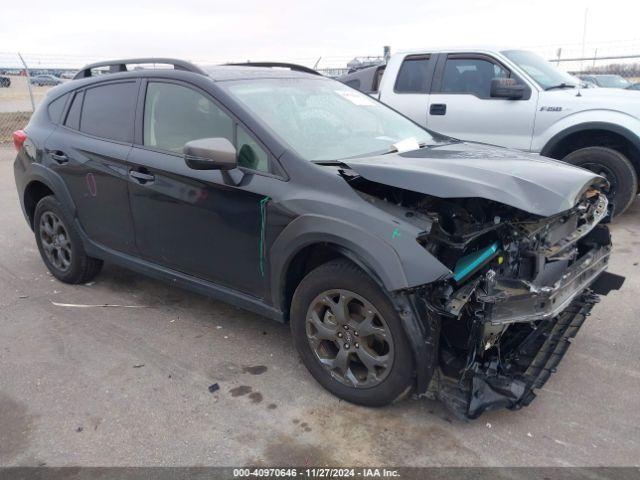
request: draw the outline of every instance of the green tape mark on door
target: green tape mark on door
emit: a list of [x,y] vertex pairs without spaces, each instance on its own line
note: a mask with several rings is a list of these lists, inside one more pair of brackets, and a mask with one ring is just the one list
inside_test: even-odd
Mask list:
[[270,199],[269,195],[265,197],[259,201],[260,211],[260,227],[259,250],[259,265],[260,275],[264,278],[265,272],[266,242],[266,205]]

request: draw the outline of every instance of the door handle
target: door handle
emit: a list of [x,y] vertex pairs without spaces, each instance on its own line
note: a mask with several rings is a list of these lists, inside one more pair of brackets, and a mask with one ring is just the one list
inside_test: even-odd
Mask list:
[[445,115],[447,107],[446,104],[433,104],[431,105],[430,106],[429,113],[432,115]]
[[155,181],[155,176],[152,174],[147,173],[134,170],[130,170],[129,172],[129,176],[136,180],[139,184],[144,184]]
[[48,150],[48,152],[50,156],[56,163],[61,164],[65,164],[69,162],[69,159],[65,153],[59,150]]

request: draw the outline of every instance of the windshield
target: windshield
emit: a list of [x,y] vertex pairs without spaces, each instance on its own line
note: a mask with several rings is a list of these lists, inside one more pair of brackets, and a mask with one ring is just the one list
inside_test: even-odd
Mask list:
[[618,75],[600,75],[596,78],[598,83],[601,87],[610,88],[626,88],[631,84],[627,80],[622,77]]
[[257,79],[220,82],[223,87],[250,110],[260,121],[301,157],[310,161],[327,161],[383,153],[390,151],[416,149],[423,145],[436,143],[428,132],[404,117],[366,95],[335,81],[322,78],[279,78],[275,79]]
[[576,78],[562,71],[538,55],[532,52],[520,50],[509,50],[500,52],[523,70],[544,89],[559,87],[564,85],[569,86],[576,86],[580,83]]

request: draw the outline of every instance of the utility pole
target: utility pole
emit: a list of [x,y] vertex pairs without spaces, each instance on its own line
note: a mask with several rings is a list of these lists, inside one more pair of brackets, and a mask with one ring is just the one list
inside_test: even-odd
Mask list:
[[[587,30],[588,12],[588,8],[585,8],[584,21],[583,27],[582,46],[581,58],[585,59],[584,58],[585,54],[586,38]],[[583,70],[584,68],[584,60],[582,60],[580,69]]]
[[25,69],[25,71],[27,79],[27,84],[30,97],[30,99],[32,107],[32,111],[35,111],[35,104],[32,90],[31,79],[29,69],[21,54],[19,52],[18,55]]

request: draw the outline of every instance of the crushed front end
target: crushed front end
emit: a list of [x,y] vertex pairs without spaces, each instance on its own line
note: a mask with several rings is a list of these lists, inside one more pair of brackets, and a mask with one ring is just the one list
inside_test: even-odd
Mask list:
[[[423,231],[416,239],[424,249],[450,270],[452,274],[434,282],[392,294],[412,344],[417,365],[416,377],[417,393],[441,400],[461,418],[475,418],[488,409],[505,408],[516,409],[527,405],[535,398],[534,390],[542,387],[561,360],[571,341],[601,295],[620,288],[624,278],[605,271],[611,254],[611,240],[608,225],[607,183],[598,176],[578,194],[572,208],[544,216],[485,198],[442,198],[374,182],[346,172],[344,176],[364,199],[396,217],[401,216]],[[533,203],[531,211],[539,211]]]
[[534,390],[543,386],[562,358],[570,343],[601,294],[620,287],[624,279],[605,272],[611,252],[611,242],[608,227],[600,223],[607,215],[607,199],[603,193],[591,188],[573,209],[551,217],[542,218],[477,199],[454,202],[431,201],[429,208],[434,220],[433,228],[420,240],[427,249],[452,269],[454,277],[437,285],[430,285],[414,293],[427,310],[440,319],[437,366],[427,392],[440,399],[460,417],[475,418],[486,410],[504,407],[515,409],[528,405],[535,397]]

